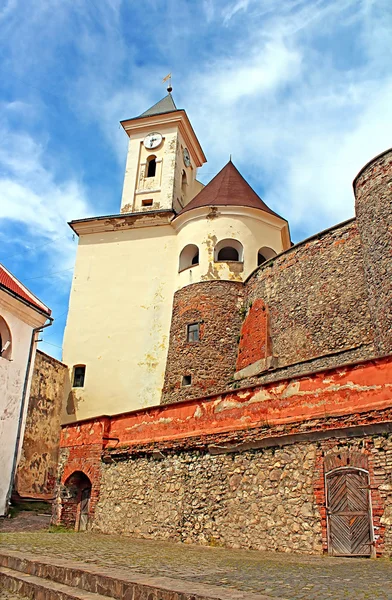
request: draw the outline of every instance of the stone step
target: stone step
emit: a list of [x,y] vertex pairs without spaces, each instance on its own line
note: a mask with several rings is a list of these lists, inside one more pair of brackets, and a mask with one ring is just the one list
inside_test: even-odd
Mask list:
[[[284,599],[232,589],[166,577],[149,576],[141,573],[123,569],[109,570],[99,566],[30,554],[8,550],[0,552],[0,581],[17,587],[5,587],[4,589],[17,592],[35,600],[67,600],[71,599],[118,600],[284,600]],[[33,581],[37,588],[35,593],[27,592]],[[57,586],[63,586],[63,590],[57,590]]]
[[0,590],[16,593],[26,598],[33,600],[108,600],[109,597],[89,592],[73,587],[38,577],[23,573],[4,567],[0,567]]

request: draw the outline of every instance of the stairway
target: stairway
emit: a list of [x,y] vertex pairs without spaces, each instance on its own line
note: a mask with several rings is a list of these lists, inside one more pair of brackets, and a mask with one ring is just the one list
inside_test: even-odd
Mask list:
[[0,589],[14,592],[33,600],[201,600],[273,600],[268,596],[164,577],[153,577],[133,572],[129,575],[124,569],[113,572],[101,567],[35,555],[8,550],[4,552],[0,551]]

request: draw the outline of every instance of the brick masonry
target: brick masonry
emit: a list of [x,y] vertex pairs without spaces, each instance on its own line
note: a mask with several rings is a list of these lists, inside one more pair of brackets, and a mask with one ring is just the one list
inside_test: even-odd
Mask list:
[[[210,281],[190,285],[176,292],[174,297],[170,341],[162,399],[162,403],[171,403],[186,399],[204,396],[225,390],[233,379],[238,348],[239,334],[242,321],[242,295],[243,285],[237,282],[223,281]],[[200,323],[200,338],[198,342],[187,342],[187,324]],[[182,378],[186,374],[193,378],[190,386],[182,387]]]

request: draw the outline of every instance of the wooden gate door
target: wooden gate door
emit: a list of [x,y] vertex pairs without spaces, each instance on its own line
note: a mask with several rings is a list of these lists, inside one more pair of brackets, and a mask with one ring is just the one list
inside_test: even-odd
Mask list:
[[338,556],[371,556],[372,546],[371,519],[369,497],[369,482],[368,473],[357,469],[344,469],[330,472],[326,477],[327,489],[328,540],[329,548],[329,553]]
[[89,504],[91,492],[91,488],[84,488],[81,493],[80,509],[79,526],[79,531],[86,531],[87,527],[88,520]]

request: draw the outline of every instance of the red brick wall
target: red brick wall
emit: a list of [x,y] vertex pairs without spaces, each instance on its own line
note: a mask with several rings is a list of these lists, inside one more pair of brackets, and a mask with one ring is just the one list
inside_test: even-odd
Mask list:
[[271,346],[268,328],[269,324],[267,307],[262,299],[256,299],[250,308],[241,328],[240,338],[236,368],[237,371],[262,359],[264,359],[271,355]]

